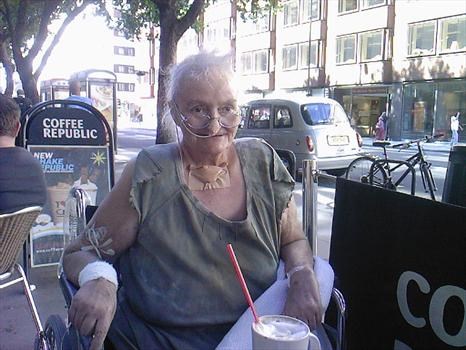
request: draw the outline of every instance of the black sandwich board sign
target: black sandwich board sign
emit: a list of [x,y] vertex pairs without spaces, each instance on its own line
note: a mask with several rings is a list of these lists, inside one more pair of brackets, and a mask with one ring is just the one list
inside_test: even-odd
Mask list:
[[54,100],[41,103],[30,110],[23,122],[23,144],[41,164],[44,172],[47,184],[47,202],[32,228],[30,236],[31,256],[31,266],[41,266],[59,263],[66,239],[63,228],[65,204],[71,188],[78,187],[86,191],[90,198],[92,205],[98,205],[110,190],[114,182],[114,172],[113,165],[114,159],[112,130],[107,121],[98,110],[88,104],[77,101],[59,100]]
[[360,349],[415,350],[466,349],[466,231],[465,227],[466,208],[413,196],[339,178],[336,187],[330,254],[330,262],[335,272],[337,285],[344,295],[347,308],[346,337],[348,350]]

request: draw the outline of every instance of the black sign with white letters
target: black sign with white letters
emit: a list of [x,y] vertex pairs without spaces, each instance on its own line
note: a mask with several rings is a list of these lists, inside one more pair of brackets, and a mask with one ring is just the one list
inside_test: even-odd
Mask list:
[[337,182],[331,244],[330,262],[335,271],[339,288],[347,301],[347,349],[433,350],[440,349],[466,349],[466,208],[433,201],[338,178]]
[[107,145],[105,128],[102,122],[86,109],[75,106],[69,106],[61,108],[46,108],[38,112],[30,122],[27,127],[28,143],[42,145]]

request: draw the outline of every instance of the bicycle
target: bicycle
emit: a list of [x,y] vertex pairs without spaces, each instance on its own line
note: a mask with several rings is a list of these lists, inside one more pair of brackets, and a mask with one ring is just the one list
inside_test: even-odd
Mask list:
[[[426,160],[422,144],[426,142],[433,142],[437,139],[443,136],[443,134],[431,135],[415,140],[392,145],[392,148],[403,149],[407,149],[416,143],[417,149],[417,153],[404,160],[398,160],[390,159],[387,154],[387,147],[392,143],[388,141],[374,141],[372,146],[383,147],[383,157],[378,157],[373,155],[367,154],[360,157],[351,162],[346,171],[345,177],[348,179],[396,191],[398,187],[407,176],[411,174],[411,195],[415,195],[415,166],[418,164],[424,190],[430,194],[430,198],[435,201],[435,192],[437,189],[434,178],[431,171],[431,163]],[[401,174],[394,174],[398,170],[402,170]]]

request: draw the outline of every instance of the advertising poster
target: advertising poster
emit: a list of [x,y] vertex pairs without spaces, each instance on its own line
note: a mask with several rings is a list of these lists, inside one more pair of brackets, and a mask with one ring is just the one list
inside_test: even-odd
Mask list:
[[105,118],[109,124],[112,129],[114,125],[113,114],[113,85],[107,85],[91,84],[90,87],[90,94],[92,101],[94,107],[100,111]]
[[27,147],[35,158],[39,160],[44,171],[47,185],[47,202],[31,231],[31,266],[46,265],[58,263],[62,254],[65,242],[63,227],[66,200],[71,188],[78,187],[86,191],[90,198],[92,205],[98,205],[109,191],[110,187],[109,178],[109,161],[108,147],[104,146],[33,146]]

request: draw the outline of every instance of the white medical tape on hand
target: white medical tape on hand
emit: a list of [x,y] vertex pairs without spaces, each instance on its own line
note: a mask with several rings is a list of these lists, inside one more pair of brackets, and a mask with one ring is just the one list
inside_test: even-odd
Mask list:
[[78,283],[81,288],[86,282],[100,278],[103,278],[107,280],[112,283],[118,288],[118,284],[117,273],[112,265],[104,261],[96,261],[86,265],[79,274]]

